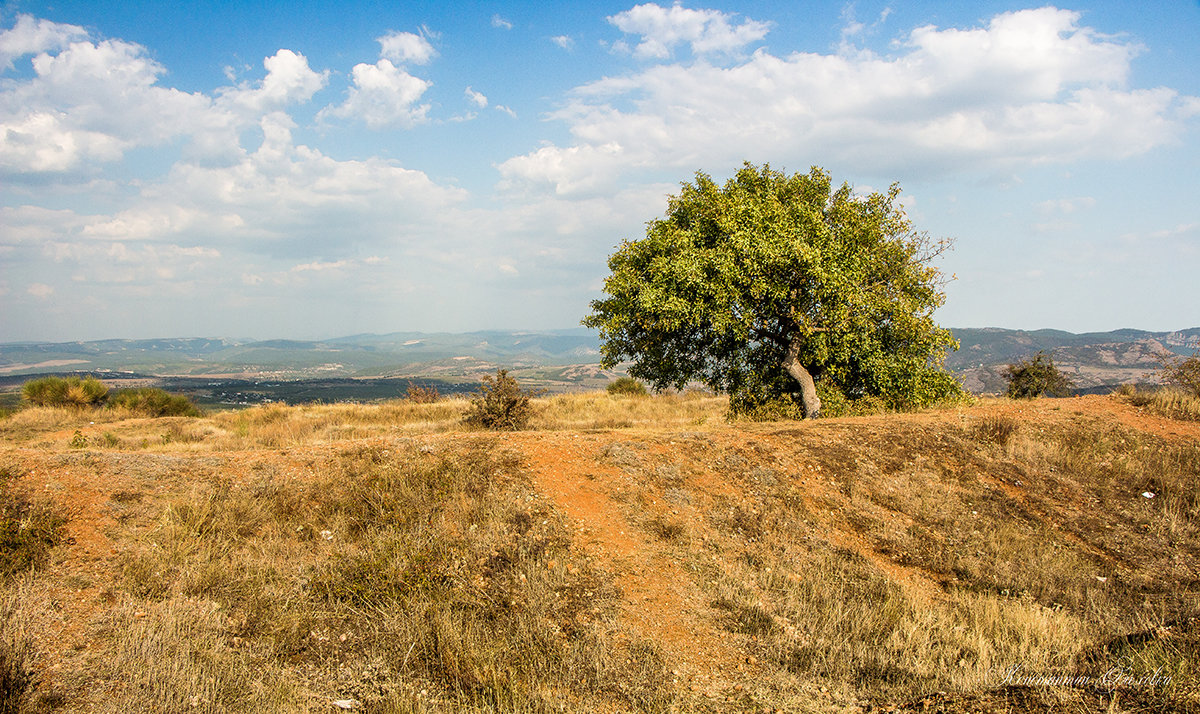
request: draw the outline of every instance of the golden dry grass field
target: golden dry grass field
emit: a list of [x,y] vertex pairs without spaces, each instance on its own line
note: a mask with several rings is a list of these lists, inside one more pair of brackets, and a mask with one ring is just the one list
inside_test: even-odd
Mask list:
[[530,430],[495,434],[462,426],[466,401],[260,408],[190,418],[145,418],[109,411],[24,409],[0,420],[0,490],[5,573],[0,581],[0,712],[461,712],[917,712],[1200,712],[1200,422],[1173,419],[1118,395],[1030,401],[984,400],[962,407],[801,423],[727,422],[724,399],[696,394],[639,398],[589,394],[539,398]]

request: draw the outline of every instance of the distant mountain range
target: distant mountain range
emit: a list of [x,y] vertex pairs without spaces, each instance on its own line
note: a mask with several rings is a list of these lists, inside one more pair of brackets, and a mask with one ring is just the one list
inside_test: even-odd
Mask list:
[[1030,331],[989,328],[965,328],[951,330],[960,343],[960,349],[948,355],[945,366],[958,375],[968,389],[974,393],[1003,392],[1007,384],[1002,374],[1005,366],[1041,351],[1051,354],[1057,366],[1071,377],[1079,389],[1098,391],[1126,382],[1153,382],[1149,374],[1160,367],[1162,358],[1171,355],[1188,356],[1200,350],[1200,327],[1170,332],[1154,332],[1132,329],[1078,334],[1050,329]]
[[[141,340],[108,340],[62,343],[0,343],[0,377],[13,378],[32,374],[78,372],[221,378],[250,378],[280,380],[347,378],[423,377],[450,380],[475,379],[500,367],[534,375],[546,380],[590,385],[604,378],[598,367],[600,353],[597,334],[582,328],[542,332],[488,331],[465,333],[415,333],[367,334],[317,341],[184,338]],[[948,356],[946,364],[973,392],[994,392],[1003,390],[1003,366],[1043,350],[1083,388],[1101,388],[1129,381],[1143,381],[1165,355],[1189,355],[1200,350],[1200,327],[1166,333],[1127,329],[1108,332],[1076,334],[1055,330],[1024,331],[995,328],[965,328],[952,330],[961,348]]]
[[470,377],[502,367],[515,370],[599,363],[599,351],[596,333],[582,329],[540,332],[490,331],[467,333],[395,333],[384,335],[365,334],[318,341],[181,338],[138,340],[109,340],[63,343],[0,343],[0,376],[56,372],[123,372],[159,376],[255,377],[277,379],[414,376]]

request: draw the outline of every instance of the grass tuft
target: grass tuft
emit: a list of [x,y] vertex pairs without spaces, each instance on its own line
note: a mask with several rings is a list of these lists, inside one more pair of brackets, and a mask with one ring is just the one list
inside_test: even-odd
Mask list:
[[22,476],[19,471],[10,467],[0,467],[0,581],[44,564],[51,550],[61,539],[65,518],[49,505],[41,501],[35,501],[16,489],[15,482]]

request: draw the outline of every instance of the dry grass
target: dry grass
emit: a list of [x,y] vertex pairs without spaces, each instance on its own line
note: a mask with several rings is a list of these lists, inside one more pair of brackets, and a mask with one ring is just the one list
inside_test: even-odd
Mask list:
[[1182,389],[1174,387],[1167,387],[1151,390],[1126,389],[1119,393],[1135,406],[1146,408],[1155,413],[1175,419],[1194,421],[1200,421],[1200,397]]
[[402,446],[353,448],[324,466],[329,472],[300,484],[267,475],[252,485],[205,479],[166,503],[151,530],[123,532],[122,580],[113,596],[118,600],[99,635],[106,652],[104,677],[117,688],[101,708],[105,711],[292,711],[327,707],[332,700],[354,699],[374,711],[556,711],[566,702],[619,703],[622,708],[655,711],[671,701],[652,647],[615,644],[608,637],[615,592],[602,575],[570,550],[570,539],[560,517],[530,493],[516,462],[485,443],[432,455]]
[[[428,403],[400,400],[374,405],[343,404],[291,406],[274,404],[237,411],[218,412],[201,418],[135,418],[109,410],[85,411],[55,408],[27,408],[0,422],[0,437],[17,444],[37,439],[44,445],[69,444],[77,429],[83,440],[75,448],[130,450],[167,447],[187,451],[225,451],[259,447],[282,448],[346,440],[475,430],[461,421],[471,406],[467,398],[454,398]],[[686,427],[723,423],[727,399],[698,393],[660,395],[650,399],[636,399],[598,392],[532,399],[531,430],[589,430],[652,427],[659,428]]]
[[702,392],[688,392],[657,395],[652,398],[640,398],[596,392],[584,394],[562,395],[535,401],[535,414],[531,422],[531,428],[537,430],[564,430],[581,431],[597,429],[660,428],[685,428],[723,423],[728,404],[727,398],[712,396]]
[[[217,712],[330,710],[332,700],[355,699],[368,711],[876,711],[1198,711],[1200,699],[1200,444],[1132,429],[1118,421],[1041,403],[793,424],[726,424],[724,400],[696,394],[638,398],[590,394],[538,399],[533,434],[494,436],[461,427],[466,401],[258,408],[191,419],[131,419],[82,424],[67,412],[28,409],[0,424],[11,445],[5,458],[41,453],[49,468],[79,467],[122,482],[104,493],[113,517],[111,575],[95,574],[103,614],[83,623],[90,658],[76,659],[57,689],[25,684],[17,711],[68,709]],[[676,682],[667,652],[621,618],[622,609],[652,607],[617,590],[613,573],[628,555],[601,562],[586,555],[573,524],[531,485],[524,455],[535,445],[589,431],[600,467],[616,472],[609,497],[660,560],[677,563],[699,597],[684,604],[712,622],[747,671],[712,673],[726,682],[711,699]],[[0,600],[0,675],[16,683],[46,660],[33,623],[53,622],[71,577],[52,567],[5,587]],[[1119,687],[1011,687],[1012,675],[1098,677],[1114,670],[1133,680],[1158,673],[1166,682]],[[82,451],[69,446],[76,429],[87,442]]]

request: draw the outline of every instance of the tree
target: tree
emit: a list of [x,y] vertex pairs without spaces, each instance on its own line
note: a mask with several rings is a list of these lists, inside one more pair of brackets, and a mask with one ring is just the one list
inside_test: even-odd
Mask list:
[[1070,379],[1059,371],[1050,355],[1042,351],[1032,357],[1007,366],[1004,371],[1005,376],[1009,383],[1007,395],[1015,399],[1031,399],[1044,395],[1063,397],[1070,396],[1073,385]]
[[830,174],[819,168],[792,176],[748,163],[722,187],[702,172],[669,199],[666,217],[649,222],[645,239],[624,242],[610,259],[604,299],[595,300],[583,324],[600,329],[605,366],[632,359],[629,374],[661,389],[698,380],[714,389],[729,392],[734,413],[754,413],[762,408],[814,418],[822,407],[818,392],[837,402],[869,398],[889,408],[907,408],[962,395],[961,386],[941,368],[946,349],[958,347],[950,332],[935,325],[931,313],[944,302],[942,274],[929,263],[950,245],[913,230],[897,200],[900,189],[894,184],[886,194],[855,195],[848,184],[834,190]]

